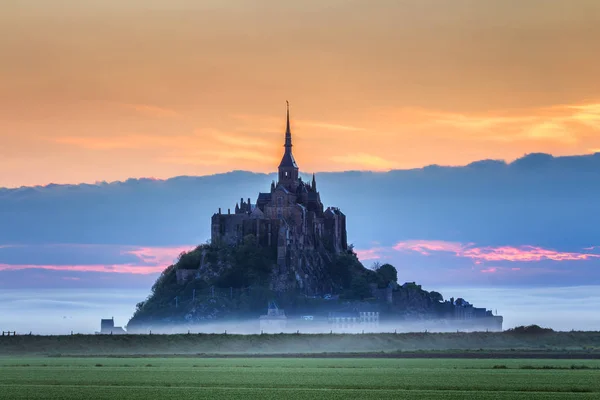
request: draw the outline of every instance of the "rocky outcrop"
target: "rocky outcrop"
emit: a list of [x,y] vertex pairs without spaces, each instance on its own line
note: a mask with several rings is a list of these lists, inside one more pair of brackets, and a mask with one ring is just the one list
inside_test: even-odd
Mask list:
[[152,288],[152,292],[148,299],[138,304],[136,311],[128,325],[128,332],[140,326],[158,326],[201,323],[228,318],[236,319],[243,318],[256,320],[264,312],[266,303],[274,300],[289,313],[325,315],[329,312],[362,310],[367,311],[379,311],[390,318],[410,320],[470,319],[474,317],[492,318],[491,311],[474,307],[462,299],[445,301],[440,293],[423,290],[417,283],[396,284],[397,272],[393,266],[386,264],[374,270],[365,269],[351,249],[346,252],[337,254],[331,251],[307,249],[290,251],[290,257],[284,265],[277,263],[277,253],[271,249],[258,246],[255,239],[249,235],[242,244],[235,246],[202,245],[187,253],[182,254],[177,263],[165,269]]
[[346,292],[351,297],[351,285],[355,280],[351,277],[358,277],[367,284],[366,276],[373,273],[362,266],[353,251],[341,255],[322,249],[318,250],[310,249],[288,252],[291,256],[284,266],[277,263],[276,251],[257,245],[255,237],[247,236],[242,244],[235,246],[204,244],[187,253],[181,254],[177,263],[165,269],[153,287],[152,292],[146,301],[139,303],[129,325],[148,323],[200,322],[233,316],[258,315],[270,299],[278,299],[282,304],[293,303],[299,299],[321,297],[326,294]]

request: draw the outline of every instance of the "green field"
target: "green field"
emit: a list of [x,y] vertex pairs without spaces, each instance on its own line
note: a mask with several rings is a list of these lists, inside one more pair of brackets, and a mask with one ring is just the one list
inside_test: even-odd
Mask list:
[[400,398],[421,399],[437,398],[448,399],[600,399],[600,360],[478,359],[458,359],[302,358],[283,359],[279,358],[128,358],[12,357],[0,359],[0,399],[145,399],[264,399],[396,399]]

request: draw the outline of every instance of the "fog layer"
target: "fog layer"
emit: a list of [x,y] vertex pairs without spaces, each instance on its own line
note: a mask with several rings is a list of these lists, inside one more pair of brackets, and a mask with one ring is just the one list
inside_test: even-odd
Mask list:
[[[42,290],[6,290],[0,293],[0,330],[16,331],[22,333],[48,334],[93,333],[100,330],[100,319],[114,317],[116,326],[125,326],[133,313],[136,303],[144,299],[148,293],[142,290],[104,290],[93,289],[84,291]],[[600,307],[600,286],[582,286],[578,287],[535,288],[447,288],[439,290],[447,297],[460,296],[476,304],[494,305],[500,315],[504,316],[504,330],[519,325],[536,324],[558,330],[600,330],[600,316],[597,311]],[[210,323],[198,326],[179,327],[175,330],[184,332],[190,329],[195,332],[220,333],[259,333],[258,315],[256,320],[234,322]],[[432,328],[428,324],[391,322],[381,320],[380,331],[418,331]],[[307,326],[304,332],[318,332]]]

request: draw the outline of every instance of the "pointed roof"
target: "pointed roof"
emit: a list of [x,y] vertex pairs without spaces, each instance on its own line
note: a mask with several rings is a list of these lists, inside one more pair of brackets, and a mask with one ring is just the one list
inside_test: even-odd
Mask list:
[[286,99],[286,124],[285,143],[284,147],[292,147],[291,136],[290,122],[289,111],[289,103]]
[[289,167],[298,168],[298,167],[292,153],[292,141],[290,125],[289,108],[289,102],[286,101],[287,108],[286,119],[286,126],[285,141],[284,148],[285,146],[285,151],[280,164],[279,168],[285,167]]

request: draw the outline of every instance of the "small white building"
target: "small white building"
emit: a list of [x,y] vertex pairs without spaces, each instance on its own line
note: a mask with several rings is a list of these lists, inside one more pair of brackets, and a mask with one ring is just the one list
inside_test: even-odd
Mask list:
[[261,333],[280,333],[284,332],[287,326],[287,318],[283,309],[278,308],[275,302],[270,302],[268,307],[268,311],[266,315],[261,315],[259,319],[260,323],[260,327]]
[[329,314],[328,320],[331,330],[341,332],[356,332],[362,330],[375,330],[379,325],[379,312],[333,312]]
[[110,318],[112,319],[102,319],[101,322],[101,328],[100,332],[95,332],[98,334],[106,334],[110,335],[117,334],[124,334],[128,333],[121,327],[118,327],[114,325],[114,318]]

